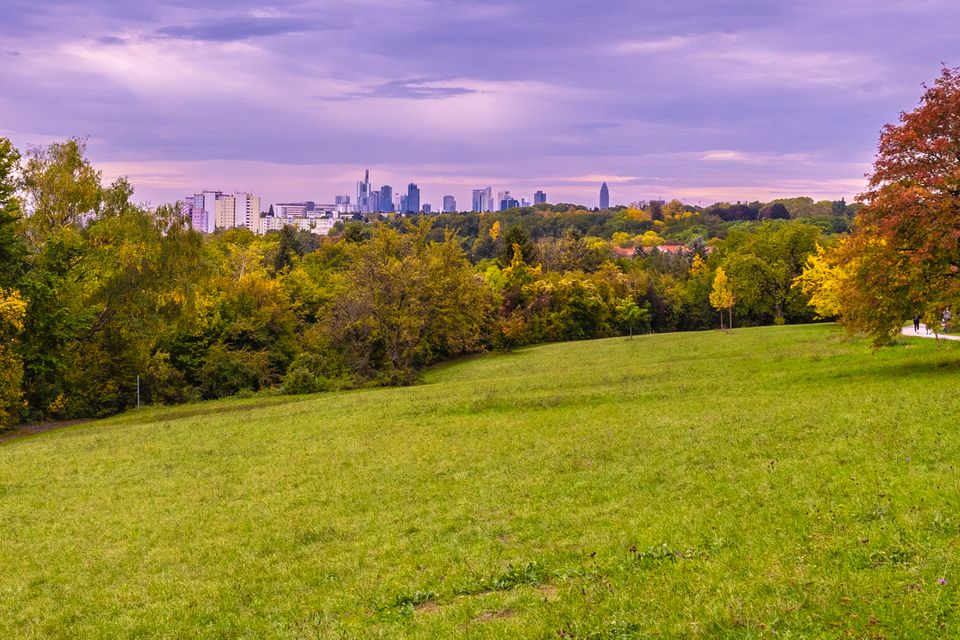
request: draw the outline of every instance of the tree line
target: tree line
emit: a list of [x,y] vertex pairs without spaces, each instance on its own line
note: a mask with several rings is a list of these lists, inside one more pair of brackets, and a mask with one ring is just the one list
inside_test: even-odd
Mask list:
[[86,156],[84,140],[73,139],[20,153],[7,139],[0,143],[0,424],[110,415],[136,403],[138,378],[143,402],[178,403],[262,391],[301,393],[373,385],[412,383],[423,366],[473,353],[544,342],[718,327],[721,312],[736,326],[811,321],[815,315],[808,292],[793,284],[819,245],[830,245],[836,226],[852,213],[830,204],[830,215],[785,216],[769,203],[737,205],[758,213],[725,219],[727,205],[704,209],[671,202],[598,212],[563,205],[488,214],[445,215],[342,225],[334,236],[322,238],[288,228],[259,237],[242,228],[205,235],[191,229],[176,204],[147,208],[134,203],[132,186],[122,178],[106,186]]

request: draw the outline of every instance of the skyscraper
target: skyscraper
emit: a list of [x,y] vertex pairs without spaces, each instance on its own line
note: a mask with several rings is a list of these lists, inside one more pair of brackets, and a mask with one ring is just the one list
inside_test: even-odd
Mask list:
[[608,209],[610,205],[609,192],[606,182],[603,182],[600,189],[599,200],[599,209]]
[[367,168],[363,181],[357,183],[357,208],[360,213],[369,213],[376,210],[371,201],[372,189],[369,180],[369,171]]
[[504,211],[511,208],[519,207],[520,205],[519,201],[512,197],[510,191],[501,191],[503,192],[498,192],[497,205],[499,211]]
[[442,209],[444,213],[451,213],[456,212],[456,202],[454,196],[450,195],[445,195],[443,198],[443,205]]
[[383,213],[389,213],[394,211],[393,196],[392,187],[388,185],[383,185],[379,192],[379,211]]
[[405,213],[418,213],[420,210],[420,191],[418,187],[415,183],[410,183],[408,186],[407,195],[407,199]]
[[474,189],[472,193],[472,211],[477,212],[489,212],[494,210],[494,204],[492,194],[492,187],[488,187],[481,189]]
[[534,205],[544,204],[547,202],[546,198],[546,194],[541,190],[537,190],[534,195]]

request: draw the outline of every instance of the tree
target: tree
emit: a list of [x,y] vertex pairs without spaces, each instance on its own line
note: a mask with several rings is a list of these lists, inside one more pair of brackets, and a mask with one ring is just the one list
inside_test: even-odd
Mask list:
[[17,290],[7,291],[0,289],[0,429],[8,426],[18,419],[23,409],[21,386],[23,371],[22,362],[12,347],[23,328],[23,319],[26,312],[26,304]]
[[536,250],[527,233],[520,224],[513,224],[503,236],[503,250],[500,257],[502,265],[508,265],[512,262],[514,254],[514,245],[520,246],[523,262],[530,265],[536,264]]
[[10,286],[15,282],[22,268],[22,262],[25,252],[25,246],[17,231],[17,226],[20,220],[20,202],[16,194],[18,185],[16,177],[20,159],[20,155],[8,138],[0,138],[0,286]]
[[472,270],[455,238],[451,234],[441,243],[427,241],[431,223],[425,219],[421,224],[409,226],[405,234],[384,226],[375,228],[371,241],[353,246],[350,267],[341,277],[326,323],[331,341],[342,349],[351,370],[358,379],[395,383],[409,383],[420,366],[480,349],[490,320],[491,302],[481,277]]
[[760,216],[761,219],[789,219],[790,215],[785,205],[779,202],[775,202],[761,209]]
[[899,124],[886,124],[881,133],[877,154],[866,192],[859,197],[864,206],[857,215],[853,234],[829,256],[833,265],[852,265],[848,282],[840,291],[843,321],[849,329],[870,333],[877,345],[886,343],[899,333],[903,323],[915,313],[925,316],[938,314],[946,307],[960,308],[960,69],[944,68],[933,86],[926,88],[918,107],[910,113],[900,113]]
[[638,306],[636,302],[631,298],[623,300],[616,309],[619,320],[628,326],[629,334],[629,338],[632,339],[635,324],[647,319],[649,316],[649,310]]
[[84,223],[84,219],[98,212],[103,195],[99,173],[85,156],[86,141],[79,138],[72,138],[62,143],[54,143],[45,148],[40,147],[31,149],[27,156],[24,168],[23,187],[31,213],[27,220],[27,237],[32,249],[42,245],[48,237],[64,228]]
[[727,309],[729,318],[728,328],[732,328],[732,309],[736,301],[732,291],[728,277],[723,267],[718,267],[715,274],[712,290],[709,297],[711,305],[720,312],[721,329],[724,329],[723,322],[723,311]]

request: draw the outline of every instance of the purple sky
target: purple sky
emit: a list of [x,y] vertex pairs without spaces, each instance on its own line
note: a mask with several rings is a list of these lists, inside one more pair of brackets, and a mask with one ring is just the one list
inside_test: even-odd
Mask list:
[[612,203],[673,196],[694,203],[798,195],[849,200],[862,188],[881,126],[916,104],[923,87],[939,74],[940,63],[960,66],[960,4],[955,0],[696,0],[642,1],[325,0],[267,4],[245,0],[165,0],[111,1],[3,0],[0,38],[0,132],[22,148],[75,135],[89,136],[90,155],[108,179],[128,174],[141,201],[171,201],[201,188],[254,190],[267,202],[280,199],[331,201],[336,193],[352,193],[368,162],[374,185],[420,183],[424,201],[438,206],[443,193],[451,193],[467,208],[471,188],[489,185],[525,196],[544,188],[550,200],[595,205],[600,180],[609,182]]

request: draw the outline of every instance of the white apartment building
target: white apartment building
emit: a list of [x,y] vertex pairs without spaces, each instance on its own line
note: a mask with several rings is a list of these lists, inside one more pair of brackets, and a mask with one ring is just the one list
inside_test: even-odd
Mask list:
[[219,228],[246,227],[255,232],[260,220],[260,197],[249,193],[226,194],[220,191],[206,190],[185,198],[182,210],[184,216],[189,218],[194,229],[206,233],[210,233]]

